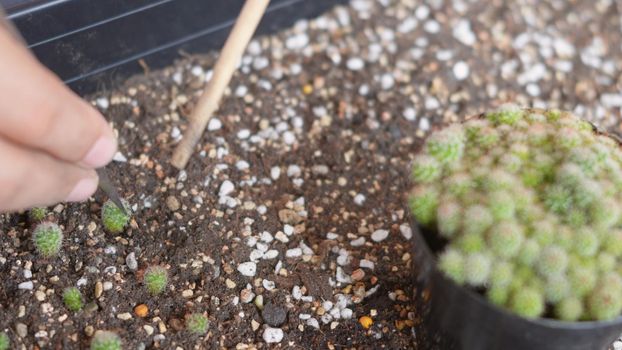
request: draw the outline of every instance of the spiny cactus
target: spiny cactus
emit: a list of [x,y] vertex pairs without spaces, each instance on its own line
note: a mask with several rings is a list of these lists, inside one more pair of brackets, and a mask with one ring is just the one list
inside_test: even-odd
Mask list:
[[81,310],[83,306],[83,300],[81,292],[75,287],[68,287],[63,292],[63,301],[66,307],[70,310],[75,312]]
[[110,331],[97,331],[92,339],[90,349],[93,350],[122,350],[122,344],[121,340],[118,335]]
[[410,208],[419,225],[435,229],[448,244],[438,254],[438,268],[456,282],[483,292],[491,302],[525,317],[554,317],[567,321],[608,319],[619,316],[622,311],[622,283],[618,274],[622,272],[622,155],[622,149],[616,140],[595,131],[591,125],[570,113],[556,110],[524,109],[505,104],[498,110],[440,130],[430,135],[420,153],[415,156],[412,171],[413,189],[409,192]]
[[126,214],[121,209],[117,207],[115,203],[108,199],[103,205],[101,214],[102,220],[104,227],[108,232],[113,233],[121,233],[129,221],[130,217],[130,208],[128,203],[124,200],[122,200]]
[[58,225],[50,222],[45,222],[38,225],[33,232],[33,239],[36,250],[44,257],[49,258],[57,255],[62,245],[63,235],[62,231]]
[[153,295],[157,295],[163,292],[167,286],[168,280],[168,275],[167,271],[164,267],[155,265],[157,266],[151,266],[147,268],[144,274],[144,283],[149,293]]
[[202,335],[206,333],[209,326],[209,322],[206,316],[202,314],[198,313],[193,313],[187,317],[186,322],[186,327],[192,334]]
[[28,212],[28,215],[31,221],[34,222],[39,222],[45,219],[47,215],[47,208],[43,207],[33,207],[35,208],[31,208]]
[[10,340],[8,336],[5,332],[1,332],[0,335],[0,350],[6,350],[10,349]]

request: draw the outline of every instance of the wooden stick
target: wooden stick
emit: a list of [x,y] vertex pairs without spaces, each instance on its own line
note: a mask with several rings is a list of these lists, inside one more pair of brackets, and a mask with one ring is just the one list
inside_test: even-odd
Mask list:
[[185,167],[208,123],[213,114],[217,109],[225,89],[228,85],[240,59],[267,7],[269,0],[246,0],[241,11],[213,69],[213,74],[190,117],[190,122],[180,142],[174,151],[171,161],[172,165],[181,170]]

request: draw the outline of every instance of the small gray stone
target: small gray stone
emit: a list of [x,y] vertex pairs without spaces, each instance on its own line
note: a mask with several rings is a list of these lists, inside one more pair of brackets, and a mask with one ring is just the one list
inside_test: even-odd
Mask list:
[[268,325],[276,327],[281,326],[285,322],[287,317],[287,313],[286,309],[271,302],[267,303],[262,311],[262,318]]
[[279,328],[266,328],[262,336],[265,342],[268,343],[278,343],[282,341],[284,335],[283,331]]
[[32,290],[33,288],[33,282],[31,281],[25,281],[27,282],[23,282],[19,284],[18,285],[18,289],[27,290]]
[[126,264],[129,269],[133,271],[137,270],[138,266],[138,264],[136,260],[135,254],[136,253],[132,252],[126,256]]
[[16,325],[16,331],[19,337],[22,338],[26,337],[27,335],[27,327],[25,324],[21,323],[18,322]]

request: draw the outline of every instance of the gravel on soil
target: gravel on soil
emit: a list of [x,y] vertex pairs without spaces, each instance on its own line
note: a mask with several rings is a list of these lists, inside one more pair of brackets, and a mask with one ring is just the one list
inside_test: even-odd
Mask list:
[[[290,349],[444,349],[442,336],[425,329],[424,312],[429,295],[417,278],[417,264],[412,255],[412,233],[403,196],[408,187],[408,166],[426,134],[442,125],[491,109],[509,100],[524,106],[568,109],[615,133],[621,132],[622,68],[621,13],[614,0],[566,1],[354,0],[347,6],[339,6],[313,20],[303,20],[275,35],[257,37],[251,42],[217,114],[213,117],[186,171],[175,171],[167,161],[187,126],[187,118],[211,73],[217,53],[187,57],[166,68],[131,78],[115,91],[102,91],[90,99],[109,119],[120,140],[110,174],[131,206],[133,218],[121,234],[105,233],[99,215],[104,198],[99,195],[87,203],[54,206],[49,217],[63,227],[66,238],[59,257],[44,259],[35,254],[30,238],[33,225],[24,213],[0,215],[0,330],[7,330],[16,349],[84,349],[97,330],[117,331],[127,348],[204,349]],[[153,298],[140,282],[147,266],[162,265],[169,271],[169,284],[162,294]],[[186,314],[206,312],[211,326],[205,336],[192,336],[182,327]],[[75,313],[67,311],[60,300],[63,288],[76,285],[85,297],[85,309]],[[148,311],[144,318],[136,316],[135,308],[143,303]]]

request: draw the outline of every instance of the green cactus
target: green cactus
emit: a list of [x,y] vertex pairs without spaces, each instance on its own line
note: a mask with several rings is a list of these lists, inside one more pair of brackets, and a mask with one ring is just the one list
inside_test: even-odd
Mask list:
[[584,310],[583,303],[579,298],[575,297],[567,297],[556,304],[555,309],[555,314],[558,319],[565,321],[576,321],[580,319],[583,314]]
[[436,180],[439,176],[441,172],[441,164],[434,158],[430,156],[426,155],[421,155],[416,157],[413,163],[413,171],[412,176],[414,180],[421,183],[430,182]]
[[204,315],[199,313],[193,313],[187,317],[186,322],[186,327],[192,334],[202,335],[206,333],[209,326],[208,318]]
[[75,287],[68,287],[63,292],[63,301],[66,307],[70,310],[75,312],[81,310],[83,306],[83,300],[81,292]]
[[556,303],[560,301],[569,295],[571,291],[571,287],[568,278],[564,275],[554,275],[547,278],[544,287],[545,297],[546,301],[552,303]]
[[490,274],[489,282],[492,287],[501,288],[505,288],[510,285],[514,276],[514,266],[510,263],[506,261],[501,261],[503,262],[495,263]]
[[11,345],[11,344],[10,340],[8,336],[5,332],[1,332],[0,335],[0,350],[9,350]]
[[149,293],[153,295],[157,295],[162,293],[165,289],[167,285],[168,281],[168,272],[164,267],[156,265],[157,266],[151,266],[147,268],[144,274],[144,283]]
[[475,286],[482,286],[486,284],[491,271],[492,263],[491,258],[485,254],[479,253],[473,253],[466,256],[464,267],[465,277],[465,281],[469,284]]
[[518,253],[517,260],[523,265],[528,266],[532,266],[538,259],[540,255],[541,250],[541,246],[537,240],[529,238],[525,240],[522,245]]
[[484,293],[490,302],[528,318],[539,317],[546,313],[565,321],[610,319],[622,313],[622,283],[618,273],[622,273],[622,155],[620,144],[609,136],[595,132],[591,124],[569,113],[555,110],[525,109],[506,104],[496,111],[432,133],[419,153],[415,156],[412,171],[413,188],[409,193],[410,209],[418,223],[439,233],[447,246],[439,252],[438,267],[447,276],[459,284]]
[[438,193],[435,189],[426,187],[417,187],[411,192],[410,203],[410,208],[418,222],[423,225],[429,225],[434,221],[438,204]]
[[451,237],[457,232],[460,227],[462,218],[461,207],[458,203],[450,201],[446,201],[439,205],[437,210],[438,226],[440,234],[447,238]]
[[122,344],[121,340],[118,335],[112,332],[108,331],[97,331],[92,339],[90,349],[93,350],[122,350]]
[[585,257],[589,257],[594,256],[597,252],[600,244],[599,239],[596,233],[591,230],[581,229],[575,236],[575,244],[574,251],[580,256]]
[[119,208],[110,199],[104,203],[101,213],[102,220],[104,227],[108,232],[113,233],[119,233],[123,231],[130,219],[130,207],[128,201],[122,200],[126,214]]
[[431,135],[426,142],[426,148],[428,153],[442,163],[450,163],[459,160],[462,156],[464,148],[464,143],[465,137],[464,132],[460,126],[451,126]]
[[62,245],[63,235],[62,231],[58,225],[50,222],[46,222],[38,224],[33,233],[33,239],[36,250],[44,257],[48,258],[56,256],[59,252]]
[[491,250],[498,256],[502,258],[510,258],[518,254],[524,239],[524,235],[520,226],[513,222],[504,221],[494,226],[491,230],[488,236],[488,244]]
[[543,313],[545,304],[543,293],[533,288],[526,287],[515,290],[512,294],[509,301],[509,307],[517,314],[526,318],[537,318]]
[[548,246],[543,249],[541,253],[540,258],[537,263],[536,267],[541,274],[547,278],[552,276],[559,275],[564,273],[568,264],[568,256],[565,250],[557,246]]
[[47,208],[43,207],[34,207],[29,210],[28,215],[31,221],[34,222],[39,222],[45,219],[47,215]]
[[610,285],[600,282],[587,297],[587,305],[589,314],[593,319],[602,320],[607,320],[615,318],[619,316],[622,309],[622,294],[620,288],[622,281],[618,277],[617,283],[620,283],[617,288],[615,285]]
[[512,104],[506,104],[501,106],[495,111],[487,114],[486,117],[491,121],[497,124],[507,124],[512,125],[516,123],[523,118],[524,114],[523,110],[517,106]]
[[469,219],[464,221],[464,229],[465,233],[478,234],[482,234],[493,224],[494,220],[491,212],[486,207],[479,205],[474,205],[467,208],[464,216]]
[[463,284],[465,280],[465,276],[464,267],[465,259],[463,255],[458,251],[454,249],[447,249],[439,256],[439,260],[438,265],[439,269],[445,273],[449,277],[458,283]]

